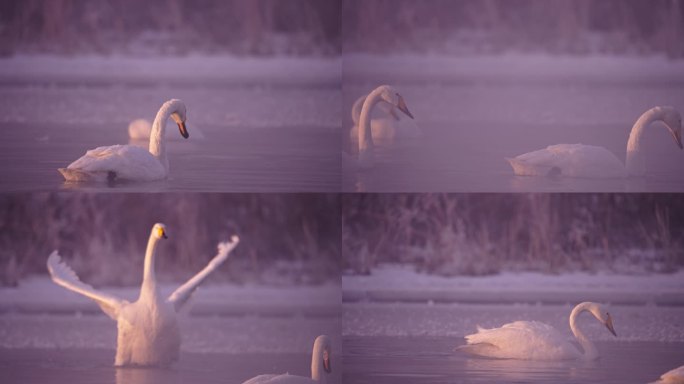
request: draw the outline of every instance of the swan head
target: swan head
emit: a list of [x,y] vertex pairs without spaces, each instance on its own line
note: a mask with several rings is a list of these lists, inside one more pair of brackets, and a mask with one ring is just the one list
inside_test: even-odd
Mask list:
[[189,138],[189,134],[187,128],[185,124],[186,118],[186,109],[185,105],[182,101],[177,99],[174,99],[169,101],[174,107],[174,112],[171,113],[171,117],[178,126],[181,136],[186,139]]
[[608,311],[603,307],[599,304],[595,303],[586,303],[586,309],[598,320],[616,337],[618,336],[615,331],[613,326],[612,317]]
[[375,90],[380,92],[379,93],[382,100],[397,108],[412,119],[414,118],[408,109],[405,101],[403,97],[392,87],[388,85],[382,85]]
[[326,374],[332,373],[332,353],[331,342],[330,338],[326,335],[321,335],[316,338],[314,345],[313,351],[314,355],[314,359],[312,360],[312,364],[316,364],[316,356],[319,359],[318,366],[312,366],[312,372],[315,372],[322,368],[323,372]]
[[156,223],[153,227],[152,232],[152,236],[159,240],[162,239],[167,239],[166,229],[165,225],[160,223]]
[[661,107],[662,113],[662,121],[666,126],[672,135],[674,140],[680,149],[684,149],[682,142],[682,121],[680,113],[676,109],[672,107]]

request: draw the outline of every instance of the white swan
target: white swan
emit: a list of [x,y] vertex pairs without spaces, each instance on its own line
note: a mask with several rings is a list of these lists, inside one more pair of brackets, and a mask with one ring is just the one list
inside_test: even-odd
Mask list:
[[[412,120],[408,119],[402,119],[396,111],[395,107],[386,102],[380,101],[375,109],[383,111],[383,116],[371,118],[370,124],[371,128],[371,135],[375,144],[391,145],[397,139],[405,139],[417,138],[421,136],[421,132]],[[351,112],[352,119],[354,123],[349,132],[351,141],[354,142],[359,138],[359,123],[362,107],[366,99],[367,95],[361,95],[355,102],[352,107]]]
[[592,342],[577,328],[576,320],[580,313],[587,311],[603,324],[613,335],[617,336],[613,327],[611,315],[603,309],[599,304],[591,302],[583,302],[574,307],[569,318],[570,327],[576,339],[583,349],[583,354],[559,332],[554,328],[544,323],[533,321],[518,321],[506,324],[499,328],[485,329],[478,326],[478,332],[465,337],[468,344],[457,348],[471,354],[497,358],[533,360],[561,360],[581,358],[591,360],[598,358],[598,351]]
[[46,262],[53,281],[57,284],[94,300],[108,316],[117,321],[118,330],[117,347],[115,366],[134,365],[146,366],[157,365],[167,365],[178,360],[181,340],[176,318],[176,314],[183,306],[206,277],[223,263],[239,241],[238,236],[233,236],[230,242],[218,243],[218,254],[210,261],[206,267],[177,289],[166,299],[162,298],[157,286],[155,274],[155,258],[158,241],[167,238],[165,225],[157,223],[152,228],[145,255],[143,280],[138,300],[132,303],[114,296],[97,290],[81,281],[69,266],[63,263],[57,251],[53,251]]
[[[148,141],[151,135],[153,125],[149,120],[142,118],[133,120],[129,123],[128,128],[129,139],[136,144],[140,141]],[[200,140],[204,139],[204,136],[200,129],[195,125],[193,125],[193,135],[192,140]],[[166,131],[165,136],[166,140],[172,140],[170,141],[180,140],[181,136],[174,135],[172,131]]]
[[662,375],[659,380],[654,383],[675,384],[684,384],[684,365],[669,371]]
[[683,148],[682,143],[682,134],[681,117],[678,111],[672,107],[658,106],[645,111],[634,125],[630,133],[627,145],[626,159],[625,163],[618,159],[613,153],[602,147],[578,144],[560,144],[506,159],[512,167],[516,175],[527,176],[557,176],[595,178],[606,177],[614,178],[630,176],[643,176],[645,171],[641,140],[645,130],[650,124],[656,121],[662,121],[670,132],[679,148]]
[[181,134],[185,138],[190,137],[185,125],[186,115],[186,109],[182,100],[172,99],[162,105],[155,118],[149,144],[149,151],[133,145],[117,145],[100,147],[87,151],[85,155],[73,162],[66,168],[60,168],[59,170],[67,181],[115,181],[119,180],[142,181],[160,180],[167,177],[169,168],[166,152],[165,133],[166,120],[170,117],[177,123]]
[[315,340],[313,350],[311,368],[311,378],[286,374],[272,374],[260,375],[246,381],[242,384],[295,384],[318,383],[325,383],[329,382],[329,377],[332,372],[332,351],[330,338],[325,335],[320,335]]
[[364,102],[361,110],[359,119],[358,144],[358,157],[359,166],[364,167],[372,166],[374,162],[374,146],[371,129],[371,116],[373,108],[380,102],[385,102],[392,106],[397,108],[409,117],[413,119],[413,115],[409,111],[403,98],[395,89],[388,85],[381,85],[369,93]]

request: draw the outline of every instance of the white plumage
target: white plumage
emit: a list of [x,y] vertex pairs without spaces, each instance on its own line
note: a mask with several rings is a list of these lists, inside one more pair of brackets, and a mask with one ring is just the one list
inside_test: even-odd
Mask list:
[[605,148],[596,146],[579,144],[561,144],[549,146],[544,149],[538,150],[507,159],[516,175],[525,176],[555,176],[585,178],[619,178],[629,176],[642,176],[646,173],[642,149],[640,143],[646,127],[656,121],[662,121],[673,137],[677,145],[682,149],[681,117],[678,111],[671,107],[654,107],[643,113],[632,128],[627,145],[626,159],[623,163],[617,156]]
[[162,298],[157,286],[154,268],[158,241],[166,237],[165,225],[157,223],[153,226],[146,251],[143,280],[138,300],[132,303],[114,296],[97,290],[81,281],[71,268],[62,261],[57,251],[53,251],[46,263],[52,279],[56,284],[94,300],[108,316],[117,321],[118,332],[115,365],[164,366],[178,360],[181,341],[176,315],[206,277],[223,263],[239,241],[238,236],[233,236],[230,242],[218,243],[218,253],[205,268],[175,291],[167,299]]
[[612,323],[612,317],[598,303],[584,302],[577,305],[572,311],[569,319],[570,327],[576,339],[582,347],[583,351],[579,350],[558,331],[550,325],[535,321],[517,321],[506,324],[499,328],[487,329],[479,327],[477,333],[466,336],[467,345],[462,346],[457,349],[471,354],[495,358],[533,360],[564,360],[581,358],[592,360],[598,358],[598,352],[594,345],[576,326],[576,320],[580,313],[586,311],[590,313],[606,327],[612,334],[616,336]]
[[306,377],[287,374],[270,374],[260,375],[246,381],[242,384],[294,384],[325,383],[329,382],[329,377],[332,372],[332,345],[329,337],[325,335],[321,335],[316,338],[313,348],[311,367],[311,377]]
[[158,112],[154,121],[150,137],[149,150],[132,145],[117,145],[100,147],[87,151],[85,155],[73,162],[66,168],[58,169],[67,181],[78,182],[86,181],[109,182],[122,180],[135,181],[149,181],[163,179],[167,177],[169,170],[169,165],[166,153],[166,145],[165,128],[166,122],[170,116],[178,125],[181,135],[185,138],[189,137],[185,124],[186,116],[186,109],[184,104],[181,100],[173,99],[164,103]]

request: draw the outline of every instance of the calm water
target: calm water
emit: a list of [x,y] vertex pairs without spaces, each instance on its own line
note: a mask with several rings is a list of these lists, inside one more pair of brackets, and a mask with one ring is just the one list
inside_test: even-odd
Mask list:
[[[167,369],[113,368],[116,340],[116,323],[103,315],[55,314],[25,314],[7,313],[0,316],[0,382],[5,383],[209,383],[239,383],[261,373],[288,373],[310,377],[311,352],[313,341],[318,334],[328,334],[333,340],[333,360],[336,353],[340,354],[339,319],[337,315],[311,317],[293,313],[270,316],[249,315],[245,316],[193,316],[182,318],[180,323],[183,340],[180,362]],[[333,371],[333,376],[339,383],[341,371],[338,365]]]
[[504,382],[527,383],[646,383],[658,379],[661,374],[682,364],[684,360],[684,343],[634,342],[600,342],[596,343],[603,357],[594,362],[576,361],[548,362],[492,359],[472,357],[453,350],[454,346],[462,344],[462,338],[452,337],[381,337],[344,337],[344,384],[374,383],[483,383]]
[[578,326],[597,345],[601,358],[594,362],[575,361],[545,362],[488,359],[470,356],[453,350],[456,346],[464,344],[463,336],[475,331],[476,325],[493,328],[515,320],[536,320],[548,323],[571,338],[568,322],[571,305],[479,304],[355,303],[343,305],[344,383],[459,383],[463,382],[602,383],[643,383],[655,380],[663,373],[681,365],[684,360],[684,307],[661,307],[645,305],[609,306],[618,338],[614,337],[600,324],[585,313],[578,320]]
[[[684,85],[663,83],[647,84],[628,80],[560,82],[548,79],[534,82],[492,80],[446,79],[442,82],[417,81],[396,77],[387,79],[404,97],[416,123],[424,133],[424,138],[397,142],[390,148],[377,148],[375,168],[362,171],[345,167],[343,174],[343,190],[348,191],[395,191],[514,192],[537,191],[617,192],[684,191],[684,152],[677,147],[668,131],[658,123],[651,125],[642,143],[647,154],[648,177],[624,179],[572,179],[541,177],[515,177],[505,158],[562,143],[578,143],[604,146],[624,162],[629,131],[639,115],[654,105],[672,105],[684,110]],[[353,154],[355,149],[347,137],[352,123],[348,112],[358,96],[374,88],[377,83],[363,80],[346,79],[343,100],[344,150]]]
[[[282,85],[205,83],[168,85],[152,83],[114,85],[105,83],[7,83],[0,85],[0,100],[6,108],[0,122],[3,139],[0,143],[0,160],[4,165],[0,171],[0,191],[53,190],[67,188],[126,191],[340,191],[340,95],[338,85],[325,83],[288,84]],[[119,184],[114,186],[98,185],[64,184],[57,168],[66,166],[89,150],[98,146],[128,143],[127,127],[130,121],[140,118],[153,119],[162,102],[171,98],[182,98],[187,105],[189,140],[181,140],[173,123],[169,123],[168,130],[174,130],[168,151],[170,166],[169,180],[151,183]],[[197,128],[205,138],[198,139]]]

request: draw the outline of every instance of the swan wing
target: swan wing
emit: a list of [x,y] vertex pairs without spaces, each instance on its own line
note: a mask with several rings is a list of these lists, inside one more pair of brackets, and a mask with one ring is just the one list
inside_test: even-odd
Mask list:
[[227,258],[232,250],[236,247],[239,242],[238,236],[232,236],[231,241],[229,242],[222,242],[218,244],[218,254],[209,262],[207,266],[181,286],[172,293],[166,301],[170,302],[178,312],[182,307],[190,298],[194,292],[204,280],[209,275],[221,265]]
[[544,323],[533,321],[518,321],[506,324],[499,328],[487,329],[479,328],[477,333],[466,336],[467,345],[461,348],[466,352],[474,354],[498,358],[508,358],[538,360],[559,360],[577,357],[579,353],[556,329]]
[[131,145],[115,145],[100,147],[87,151],[85,155],[71,163],[66,170],[60,170],[68,180],[67,174],[80,174],[82,180],[84,175],[93,175],[93,179],[98,175],[104,175],[103,177],[110,179],[137,180],[148,180],[161,179],[165,177],[166,172],[162,164],[146,149]]
[[260,375],[246,381],[242,384],[294,384],[317,383],[313,379],[305,377],[286,374],[263,374],[265,375]]
[[595,178],[600,177],[623,177],[627,174],[625,166],[614,154],[603,147],[579,144],[558,144],[542,149],[506,159],[512,167],[516,175],[527,176],[559,176]]
[[81,282],[77,275],[68,265],[64,263],[56,250],[49,255],[47,262],[47,267],[53,281],[57,284],[72,291],[79,293],[95,301],[108,316],[115,320],[118,318],[122,306],[129,303],[126,301],[105,293],[96,290],[91,286]]

